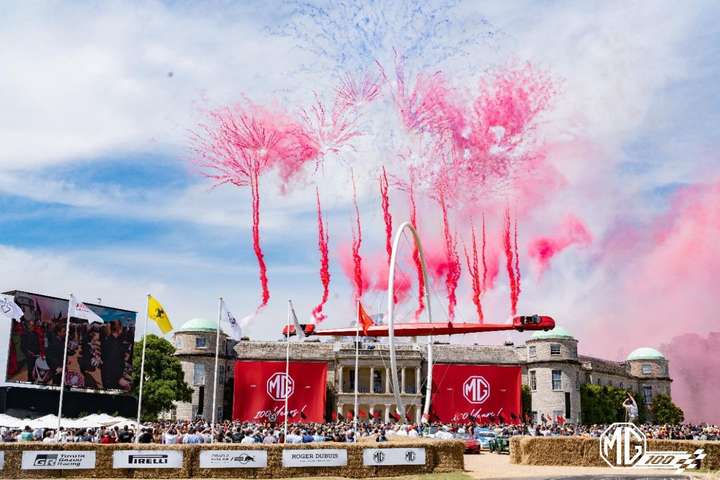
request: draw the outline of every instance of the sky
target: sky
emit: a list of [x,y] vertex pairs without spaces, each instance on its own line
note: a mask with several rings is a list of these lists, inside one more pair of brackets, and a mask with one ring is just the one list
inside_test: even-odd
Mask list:
[[[399,51],[410,74],[441,71],[457,88],[473,88],[481,78],[502,65],[531,63],[552,78],[555,95],[533,131],[542,144],[543,170],[525,178],[522,185],[542,193],[509,200],[518,214],[521,285],[518,312],[549,314],[579,339],[581,353],[621,360],[636,347],[651,346],[677,358],[675,389],[696,420],[712,418],[708,406],[688,400],[690,390],[700,384],[700,396],[720,393],[720,379],[701,376],[703,355],[687,360],[688,338],[696,338],[710,356],[717,346],[720,323],[717,316],[720,226],[719,96],[720,35],[718,2],[602,2],[464,2],[420,3],[372,0],[365,3],[341,2],[9,2],[0,21],[1,62],[5,67],[0,82],[2,148],[0,152],[0,287],[82,299],[142,312],[147,292],[161,300],[176,327],[194,317],[215,319],[220,295],[239,318],[254,313],[259,300],[257,265],[251,244],[249,189],[214,185],[198,167],[194,140],[209,111],[244,100],[292,112],[333,91],[342,75],[391,69]],[[315,185],[319,187],[329,231],[331,284],[325,326],[347,326],[353,315],[353,286],[341,267],[350,247],[353,216],[350,172],[357,180],[366,259],[383,255],[385,237],[376,179],[381,165],[400,172],[392,150],[397,122],[386,95],[363,121],[366,133],[355,146],[325,162],[320,172],[306,172],[284,190],[271,174],[261,182],[261,232],[271,291],[270,303],[251,319],[246,331],[252,338],[277,338],[286,317],[287,299],[292,299],[301,317],[306,318],[321,296],[316,226]],[[505,321],[509,318],[508,282],[502,267],[494,286],[482,299],[486,319]],[[422,237],[430,250],[442,240],[437,205],[428,199],[421,210]],[[465,269],[458,290],[457,320],[477,321]],[[391,207],[396,225],[409,216],[405,193],[391,186]],[[433,285],[434,318],[446,318],[447,303],[441,282]],[[381,312],[386,300],[382,291],[371,291],[362,298],[369,311]],[[454,213],[454,232],[467,242],[468,214]],[[491,344],[505,340],[506,334],[453,340]],[[486,211],[496,241],[502,212]],[[412,295],[398,309],[407,317],[416,308]],[[550,245],[557,252],[541,261],[538,251]]]

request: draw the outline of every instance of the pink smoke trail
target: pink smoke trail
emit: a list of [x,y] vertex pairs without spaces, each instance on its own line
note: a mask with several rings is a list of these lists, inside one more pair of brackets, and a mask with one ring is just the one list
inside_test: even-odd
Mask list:
[[513,244],[511,238],[511,220],[509,208],[506,208],[504,218],[503,243],[506,260],[506,265],[509,281],[511,305],[511,313],[514,317],[517,312],[517,285],[513,260]]
[[448,216],[448,212],[443,189],[438,196],[442,211],[443,231],[447,264],[447,269],[445,281],[448,298],[448,316],[451,323],[454,319],[455,309],[457,302],[456,292],[461,272],[459,257],[456,248],[456,243],[450,228]]
[[259,225],[260,221],[259,214],[260,209],[259,186],[258,172],[252,172],[250,185],[252,200],[252,237],[253,249],[257,259],[259,268],[259,276],[261,287],[261,303],[258,307],[258,310],[263,307],[268,303],[270,297],[266,265],[263,252],[260,243],[260,236]]
[[[412,258],[416,269],[418,281],[418,306],[415,312],[414,318],[417,320],[424,310],[425,308],[425,302],[424,298],[425,292],[425,280],[422,269],[422,264],[417,246],[413,241],[413,249]],[[413,181],[411,180],[409,184],[408,192],[410,205],[410,220],[413,228],[418,229],[416,203],[415,198]]]
[[197,162],[203,170],[203,174],[220,185],[228,183],[241,187],[250,187],[252,216],[252,244],[258,263],[261,288],[261,301],[258,310],[267,305],[270,297],[266,266],[260,240],[260,189],[259,182],[261,174],[276,168],[284,184],[301,169],[303,164],[317,154],[304,129],[283,113],[273,112],[247,102],[232,108],[224,108],[209,112],[209,124],[200,125],[201,131],[193,135],[194,149],[198,157]]
[[517,212],[516,214],[514,224],[514,268],[515,272],[516,292],[516,304],[519,298],[521,291],[521,274],[519,264],[518,237],[518,225]]
[[330,276],[329,267],[329,256],[328,243],[329,237],[327,231],[327,226],[324,222],[322,212],[319,194],[319,190],[316,186],[317,221],[318,227],[318,245],[320,256],[320,278],[323,289],[321,301],[313,310],[312,314],[318,323],[322,322],[327,317],[323,313],[323,308],[328,299],[329,293]]
[[387,255],[388,265],[391,261],[392,249],[392,216],[390,211],[389,196],[389,185],[386,171],[384,165],[382,169],[382,174],[379,178],[379,182],[381,197],[381,205],[385,227],[385,244]]
[[472,263],[466,247],[464,247],[464,251],[466,263],[471,280],[472,294],[472,300],[476,308],[478,314],[479,322],[483,324],[484,318],[481,302],[482,290],[482,277],[480,272],[476,237],[474,225],[472,228]]
[[363,283],[362,258],[360,254],[360,250],[362,242],[362,234],[359,209],[357,201],[357,193],[355,179],[353,174],[352,178],[353,194],[353,200],[355,215],[355,223],[352,232],[352,249],[354,282],[355,284],[355,300],[359,301],[363,294]]

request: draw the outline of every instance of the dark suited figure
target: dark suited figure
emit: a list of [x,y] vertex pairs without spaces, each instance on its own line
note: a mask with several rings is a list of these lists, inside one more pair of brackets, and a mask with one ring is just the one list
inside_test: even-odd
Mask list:
[[101,345],[102,365],[101,367],[102,387],[106,389],[120,389],[119,381],[123,375],[125,365],[124,362],[124,353],[126,349],[121,338],[122,328],[119,321],[112,321],[110,328],[110,334],[103,338]]
[[35,330],[35,321],[31,319],[26,322],[26,327],[21,338],[21,348],[26,360],[28,381],[33,382],[35,381],[34,367],[36,360],[39,356],[41,351],[40,341]]

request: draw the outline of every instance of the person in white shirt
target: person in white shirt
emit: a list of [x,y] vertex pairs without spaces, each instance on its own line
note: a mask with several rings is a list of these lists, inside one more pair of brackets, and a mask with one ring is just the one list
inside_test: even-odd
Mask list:
[[256,443],[256,440],[253,434],[250,430],[246,430],[244,436],[240,443],[243,444],[252,444]]
[[298,443],[302,443],[302,435],[301,437],[299,430],[295,430],[290,433],[289,432],[286,439],[286,443],[290,443],[293,444]]
[[171,429],[165,432],[162,437],[162,443],[170,445],[179,443],[178,442],[178,436],[177,432],[175,428],[171,428]]

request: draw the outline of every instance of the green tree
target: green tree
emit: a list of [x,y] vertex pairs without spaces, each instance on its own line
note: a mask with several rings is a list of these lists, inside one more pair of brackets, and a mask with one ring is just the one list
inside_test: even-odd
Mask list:
[[522,413],[522,421],[524,422],[526,419],[531,418],[531,414],[532,408],[531,401],[532,397],[530,387],[524,384],[521,389]]
[[[610,386],[603,386],[592,384],[586,384],[581,386],[581,391],[582,423],[589,425],[592,424],[606,424],[625,420],[625,410],[622,405],[628,394],[628,390],[621,388]],[[644,405],[638,404],[640,421],[644,421]]]
[[661,394],[654,397],[650,409],[654,422],[658,424],[671,424],[675,425],[683,422],[684,418],[684,411],[674,404],[669,396]]
[[[155,420],[160,412],[170,409],[173,405],[173,401],[190,401],[192,390],[184,380],[184,376],[179,359],[174,356],[175,349],[169,341],[151,334],[147,336],[145,361],[142,410],[142,420]],[[132,392],[137,398],[139,390],[142,353],[142,340],[135,343],[133,358],[133,388]]]

